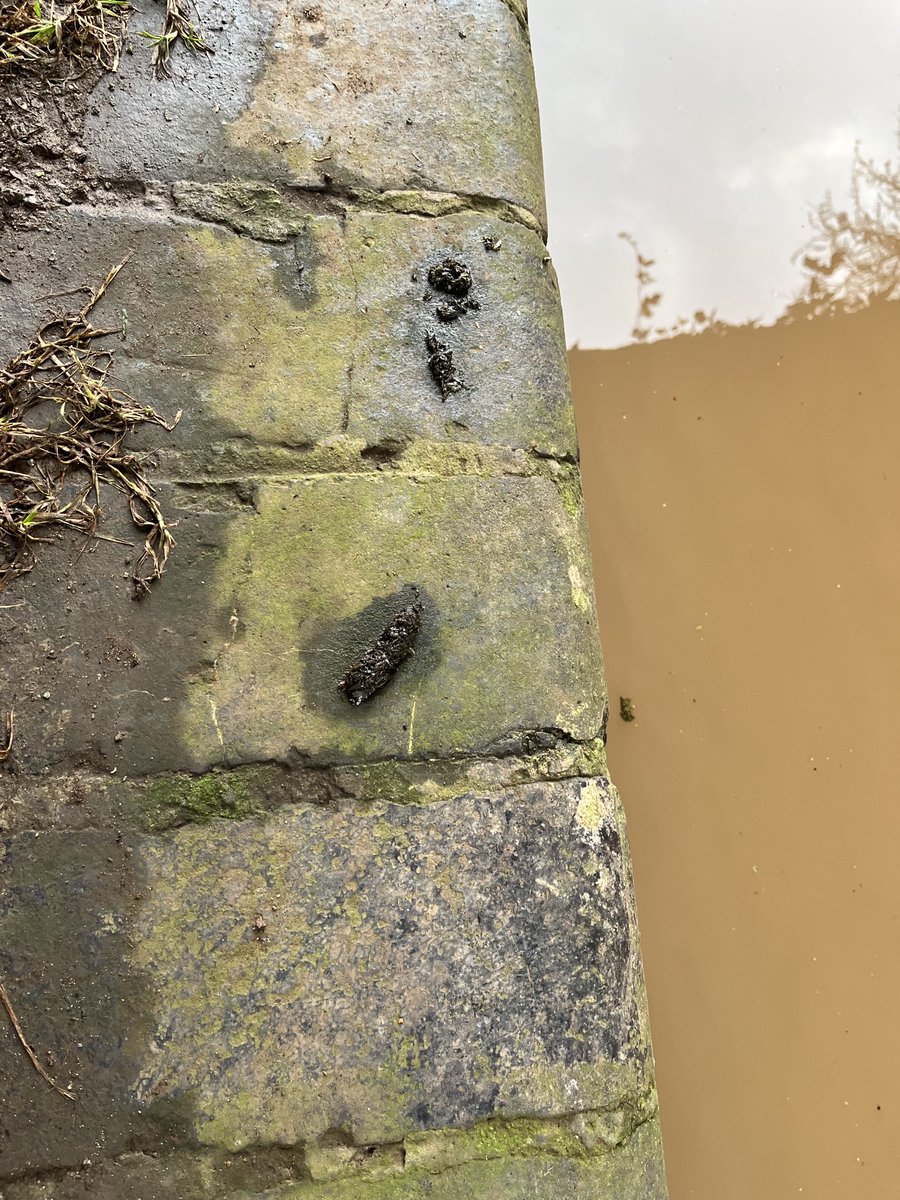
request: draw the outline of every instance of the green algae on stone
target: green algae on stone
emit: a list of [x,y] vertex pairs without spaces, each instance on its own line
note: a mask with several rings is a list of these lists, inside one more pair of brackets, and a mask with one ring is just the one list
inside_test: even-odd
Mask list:
[[380,212],[390,212],[398,215],[440,217],[461,213],[480,215],[524,227],[543,237],[543,231],[540,221],[528,210],[514,204],[486,196],[476,196],[446,192],[437,192],[417,190],[389,190],[381,192],[373,192],[361,189],[354,189],[354,199],[360,208]]
[[658,1119],[652,1119],[636,1129],[629,1140],[608,1153],[586,1156],[582,1153],[571,1157],[554,1152],[479,1158],[431,1170],[421,1164],[377,1178],[356,1177],[292,1185],[279,1194],[279,1200],[539,1200],[666,1200],[667,1194]]
[[202,307],[217,316],[203,347],[201,364],[210,370],[205,400],[222,425],[262,443],[303,444],[337,433],[341,427],[347,372],[356,318],[352,310],[352,279],[334,267],[341,257],[341,234],[336,218],[308,218],[296,248],[297,261],[284,268],[294,274],[289,287],[274,268],[272,248],[221,230],[199,227],[188,229],[183,256],[198,282]]
[[[354,1145],[394,1142],[432,1125],[469,1125],[482,1116],[555,1119],[578,1109],[619,1108],[647,1089],[642,981],[630,934],[629,904],[616,837],[616,804],[608,781],[599,778],[530,785],[488,795],[466,795],[426,805],[292,805],[261,821],[191,825],[139,842],[136,860],[148,883],[133,936],[133,966],[149,980],[156,1001],[154,1053],[145,1059],[135,1086],[140,1103],[167,1103],[189,1094],[192,1137],[235,1152],[259,1142],[298,1143],[344,1129]],[[586,807],[601,815],[589,830],[578,822]],[[548,929],[566,928],[566,938],[549,938]],[[266,931],[260,939],[254,921],[262,913]],[[484,1021],[488,1014],[505,1014],[503,1022]]]
[[215,819],[241,820],[261,815],[264,810],[255,797],[245,778],[237,772],[212,772],[201,776],[179,775],[155,779],[146,789],[145,799],[148,827],[154,830],[162,830],[190,822],[202,824]]
[[425,804],[449,799],[467,792],[485,792],[538,781],[606,775],[605,747],[599,737],[584,743],[561,741],[547,748],[529,752],[523,747],[521,753],[455,759],[431,759],[424,761],[387,760],[380,762],[334,767],[332,774],[335,784],[345,794],[358,801]]
[[[236,611],[246,636],[235,640],[229,634],[213,653],[217,663],[214,678],[192,680],[182,717],[182,736],[197,756],[232,763],[285,759],[291,749],[313,761],[334,763],[474,755],[517,730],[558,730],[578,743],[597,737],[602,706],[602,669],[592,603],[585,613],[571,605],[571,565],[589,577],[583,527],[572,525],[551,482],[538,477],[491,479],[475,477],[418,480],[394,475],[360,476],[260,484],[256,512],[238,515],[230,527],[227,549],[206,584],[223,613]],[[339,680],[396,609],[401,588],[417,588],[426,607],[415,654],[404,662],[386,689],[364,705],[349,707],[338,690]]]
[[405,1161],[408,1168],[421,1168],[431,1173],[438,1173],[467,1162],[512,1157],[532,1157],[537,1155],[582,1158],[588,1153],[584,1144],[573,1130],[571,1120],[564,1118],[548,1121],[535,1118],[511,1121],[495,1118],[474,1125],[468,1129],[432,1131],[408,1135],[404,1140]]
[[202,220],[225,224],[239,233],[246,233],[259,240],[281,242],[308,230],[310,222],[308,214],[288,203],[280,191],[270,184],[254,180],[237,180],[213,184],[184,180],[173,185],[173,198],[177,207]]

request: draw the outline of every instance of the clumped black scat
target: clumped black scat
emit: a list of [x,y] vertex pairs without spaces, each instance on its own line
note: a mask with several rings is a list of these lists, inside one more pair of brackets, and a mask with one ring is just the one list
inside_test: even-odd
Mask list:
[[389,682],[401,664],[413,650],[421,625],[423,608],[420,602],[414,602],[399,611],[375,641],[348,670],[340,681],[339,687],[346,700],[354,705],[358,705],[371,698]]
[[477,300],[469,298],[462,302],[454,299],[436,306],[435,313],[443,323],[451,323],[468,312],[480,310],[480,305]]
[[465,386],[453,368],[453,353],[450,349],[448,344],[439,340],[434,332],[430,332],[426,334],[425,343],[428,354],[428,365],[432,376],[440,389],[442,401],[446,401],[448,395],[459,391]]
[[466,264],[452,258],[446,258],[429,269],[428,282],[432,288],[450,297],[449,301],[440,303],[434,311],[438,319],[444,323],[452,323],[468,312],[480,310],[480,303],[469,295],[473,282],[471,273]]
[[470,270],[465,264],[452,258],[446,258],[430,268],[428,274],[428,281],[431,287],[446,294],[459,298],[467,296],[473,282]]

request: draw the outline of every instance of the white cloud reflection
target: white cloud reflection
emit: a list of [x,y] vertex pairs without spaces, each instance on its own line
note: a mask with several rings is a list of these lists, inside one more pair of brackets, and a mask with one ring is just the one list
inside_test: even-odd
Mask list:
[[831,190],[836,200],[847,195],[855,141],[866,156],[884,160],[895,155],[900,81],[900,0],[755,0],[651,0],[613,5],[590,0],[530,0],[529,10],[541,108],[552,252],[561,282],[568,340],[587,346],[616,346],[628,341],[635,314],[634,257],[617,232],[633,233],[644,254],[656,260],[655,277],[664,297],[654,319],[663,326],[698,309],[717,309],[719,318],[732,323],[775,319],[801,287],[802,276],[792,258],[809,235],[808,213]]

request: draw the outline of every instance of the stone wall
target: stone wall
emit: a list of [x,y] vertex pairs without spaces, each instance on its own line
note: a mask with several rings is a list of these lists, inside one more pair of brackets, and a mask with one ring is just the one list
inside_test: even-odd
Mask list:
[[[191,1200],[202,1197],[662,1200],[665,1188],[625,820],[604,764],[606,706],[556,281],[546,252],[539,132],[524,4],[494,0],[337,0],[282,6],[236,0],[207,16],[215,56],[177,56],[171,79],[149,79],[146,54],[123,54],[120,72],[74,92],[59,154],[27,159],[6,188],[0,352],[11,359],[67,289],[96,282],[127,258],[90,318],[111,334],[116,384],[178,425],[170,432],[146,425],[133,436],[177,540],[166,572],[138,604],[131,597],[135,534],[123,496],[104,486],[100,540],[54,539],[37,547],[34,570],[11,581],[0,602],[2,705],[15,713],[14,743],[0,780],[0,975],[9,1009],[0,1012],[0,1184],[4,1200]],[[405,608],[415,610],[419,637],[385,688],[357,706],[339,688],[345,674]],[[432,269],[450,257],[472,274],[462,313],[444,322]],[[38,128],[59,128],[60,99],[39,98]],[[442,396],[438,342],[454,355]],[[149,27],[157,10],[139,4],[131,30]],[[34,1068],[14,1028],[13,1015],[47,1077]]]

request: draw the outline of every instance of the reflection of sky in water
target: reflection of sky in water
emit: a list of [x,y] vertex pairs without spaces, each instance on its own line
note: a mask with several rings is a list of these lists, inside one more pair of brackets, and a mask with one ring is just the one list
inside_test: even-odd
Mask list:
[[900,76],[900,0],[755,0],[652,0],[614,5],[591,0],[529,0],[529,10],[540,97],[552,251],[562,287],[568,340],[587,346],[616,346],[628,341],[635,314],[634,254],[618,231],[632,233],[644,255],[654,259],[657,285],[664,297],[654,317],[663,326],[698,309],[716,308],[719,318],[732,323],[775,319],[800,290],[804,277],[793,257],[810,236],[809,213],[831,190],[838,204],[847,197],[855,141],[866,155],[882,160],[895,156]]

